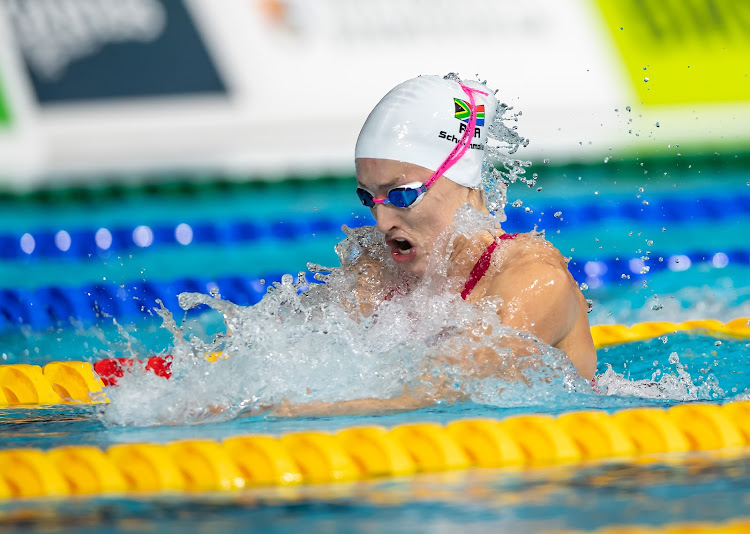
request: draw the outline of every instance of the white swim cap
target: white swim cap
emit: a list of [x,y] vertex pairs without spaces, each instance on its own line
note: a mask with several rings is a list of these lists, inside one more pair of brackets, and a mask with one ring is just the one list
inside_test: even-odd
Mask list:
[[[360,133],[355,150],[355,158],[377,158],[408,162],[434,171],[438,170],[464,134],[470,118],[469,96],[458,81],[433,75],[414,78],[400,84],[387,93],[369,115]],[[462,84],[477,91],[471,91],[474,98],[477,114],[474,134],[464,155],[442,174],[452,181],[465,187],[477,188],[481,183],[482,162],[487,139],[487,131],[495,116],[497,101],[492,90],[477,82],[469,81]]]

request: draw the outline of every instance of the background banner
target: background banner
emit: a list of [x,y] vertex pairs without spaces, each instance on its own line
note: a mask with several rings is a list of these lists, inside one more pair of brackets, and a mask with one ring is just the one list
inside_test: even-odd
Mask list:
[[699,0],[646,3],[633,0],[568,0],[564,2],[493,0],[466,0],[458,6],[451,0],[231,0],[103,0],[0,0],[0,188],[22,190],[60,183],[85,183],[90,180],[157,179],[172,172],[274,179],[292,176],[351,175],[355,140],[369,110],[393,85],[417,75],[457,73],[466,78],[478,77],[497,90],[498,98],[520,112],[518,131],[532,142],[518,157],[557,164],[746,150],[750,137],[750,6],[728,0]]

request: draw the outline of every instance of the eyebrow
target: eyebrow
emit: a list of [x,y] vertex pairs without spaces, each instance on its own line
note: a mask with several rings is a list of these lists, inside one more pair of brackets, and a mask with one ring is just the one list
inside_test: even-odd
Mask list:
[[[389,190],[393,188],[401,181],[406,177],[402,174],[389,181],[384,184],[382,184],[382,187]],[[359,185],[367,189],[364,185],[359,182]]]

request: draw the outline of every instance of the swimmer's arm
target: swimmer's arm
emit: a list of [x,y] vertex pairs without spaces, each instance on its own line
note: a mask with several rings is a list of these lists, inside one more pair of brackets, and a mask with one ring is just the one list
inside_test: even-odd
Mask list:
[[573,328],[579,313],[579,301],[576,290],[567,273],[559,267],[546,262],[524,261],[511,266],[495,279],[490,289],[490,294],[500,296],[504,302],[498,313],[503,323],[514,328],[530,332],[550,345],[557,346]]
[[269,415],[283,417],[324,416],[359,415],[384,414],[415,410],[433,405],[434,401],[427,398],[420,398],[406,393],[398,397],[387,399],[355,399],[343,401],[329,402],[318,401],[301,404],[284,403],[270,411]]
[[356,304],[355,312],[358,312],[355,317],[372,315],[382,298],[383,291],[383,266],[379,261],[368,256],[362,256],[356,263],[348,267],[352,272],[356,273],[357,277],[352,292],[353,297]]
[[[504,302],[498,313],[503,324],[529,332],[549,345],[561,348],[560,344],[573,329],[581,313],[582,298],[576,285],[566,270],[556,264],[535,260],[530,260],[517,263],[504,270],[502,274],[494,280],[490,290],[491,294],[500,296]],[[581,375],[588,379],[592,378],[595,370],[596,360],[593,345],[589,348],[575,343],[564,348]]]

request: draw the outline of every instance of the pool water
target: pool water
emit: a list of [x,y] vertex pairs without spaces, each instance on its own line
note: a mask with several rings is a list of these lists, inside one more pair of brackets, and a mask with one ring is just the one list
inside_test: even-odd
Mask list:
[[[282,273],[305,271],[307,262],[336,266],[333,245],[344,236],[338,225],[356,226],[372,222],[353,194],[351,178],[275,184],[233,184],[106,190],[1,200],[0,315],[0,357],[7,363],[30,363],[169,352],[173,339],[150,310],[157,295],[176,314],[178,291],[219,289],[224,297],[244,305],[255,303]],[[84,532],[148,530],[169,531],[197,530],[232,531],[251,525],[261,531],[357,532],[446,530],[542,532],[558,528],[594,529],[608,524],[659,524],[694,519],[720,521],[745,514],[750,487],[746,462],[739,459],[694,455],[642,464],[623,462],[522,471],[480,470],[351,484],[247,492],[231,495],[152,496],[128,499],[97,498],[73,501],[0,502],[0,532],[29,527]],[[744,235],[750,224],[750,190],[742,164],[704,160],[677,162],[623,162],[597,167],[539,169],[541,191],[518,184],[511,187],[507,215],[506,231],[527,231],[538,225],[571,262],[571,269],[593,303],[592,325],[714,318],[724,321],[750,316],[750,249]],[[721,401],[748,396],[750,379],[744,371],[750,358],[750,340],[683,332],[599,350],[598,377],[609,389],[608,396],[575,391],[508,400],[494,404],[448,404],[400,414],[360,417],[315,417],[284,419],[258,416],[195,425],[111,426],[98,415],[102,407],[78,406],[0,409],[0,446],[49,448],[72,443],[104,446],[126,442],[164,442],[182,438],[220,438],[247,433],[279,434],[302,429],[330,430],[361,424],[393,425],[409,421],[445,422],[466,417],[502,418],[519,413],[557,413],[590,408],[612,411],[633,406],[667,406],[686,401]],[[215,312],[191,311],[185,323],[209,337],[222,329]],[[71,321],[54,311],[83,309],[94,304],[100,311]]]

